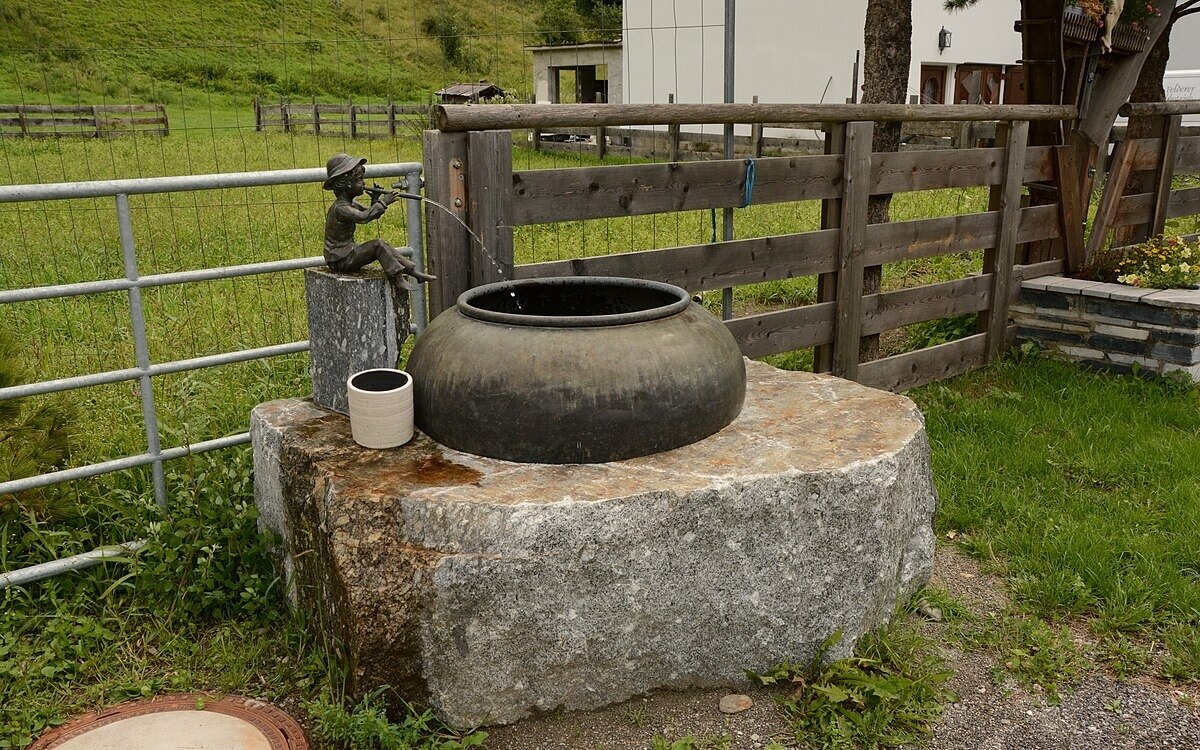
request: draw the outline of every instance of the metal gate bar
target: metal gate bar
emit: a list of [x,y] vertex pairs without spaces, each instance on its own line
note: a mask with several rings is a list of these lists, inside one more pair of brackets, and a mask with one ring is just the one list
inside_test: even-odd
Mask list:
[[[151,363],[140,289],[302,269],[323,265],[323,258],[315,257],[150,275],[142,278],[139,274],[129,195],[255,187],[321,182],[327,177],[324,169],[316,168],[13,186],[0,186],[0,203],[10,203],[109,197],[115,198],[125,278],[0,291],[1,304],[127,291],[136,367],[19,385],[0,389],[0,401],[139,379],[147,444],[145,453],[0,483],[0,494],[15,493],[151,464],[155,497],[160,506],[167,503],[163,462],[198,453],[249,443],[247,432],[170,448],[161,448],[152,379],[156,376],[308,351],[308,340],[162,363]],[[0,588],[28,583],[63,572],[93,566],[110,557],[136,551],[144,542],[131,542],[20,570],[0,573]],[[366,177],[375,178],[396,177],[405,191],[416,194],[423,186],[420,163],[367,164]],[[421,206],[410,200],[406,211],[408,244],[417,263],[423,265],[423,234]],[[414,332],[423,328],[426,307],[423,288],[412,296]]]

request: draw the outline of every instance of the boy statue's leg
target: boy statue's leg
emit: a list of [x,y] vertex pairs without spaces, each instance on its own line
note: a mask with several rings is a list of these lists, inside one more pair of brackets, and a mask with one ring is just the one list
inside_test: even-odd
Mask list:
[[403,278],[405,274],[421,281],[430,281],[438,278],[420,270],[413,261],[406,257],[398,250],[382,239],[375,239],[357,246],[352,256],[360,253],[369,258],[366,262],[377,259],[387,275],[394,280],[401,287],[412,292],[418,288]]

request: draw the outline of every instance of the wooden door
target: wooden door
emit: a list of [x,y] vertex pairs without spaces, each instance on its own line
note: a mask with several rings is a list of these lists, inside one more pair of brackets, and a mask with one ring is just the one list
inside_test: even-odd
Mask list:
[[955,74],[955,85],[954,104],[997,104],[1001,102],[1001,95],[1003,75],[1003,67],[999,65],[963,64],[957,67]]
[[942,104],[946,102],[945,90],[946,74],[947,70],[945,66],[921,65],[921,86],[919,104]]

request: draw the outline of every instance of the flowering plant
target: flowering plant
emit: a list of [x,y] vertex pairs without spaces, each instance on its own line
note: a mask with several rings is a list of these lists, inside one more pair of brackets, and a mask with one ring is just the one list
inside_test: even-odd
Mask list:
[[1194,241],[1188,242],[1178,237],[1168,237],[1160,235],[1145,242],[1124,249],[1123,257],[1117,262],[1118,282],[1138,287],[1165,289],[1187,288],[1200,283],[1200,242]]
[[[1144,24],[1149,18],[1161,16],[1161,12],[1153,2],[1145,0],[1127,0],[1120,14],[1120,21],[1132,24]],[[1100,26],[1104,26],[1104,18],[1112,4],[1110,0],[1068,0],[1067,5],[1078,7],[1083,14]]]

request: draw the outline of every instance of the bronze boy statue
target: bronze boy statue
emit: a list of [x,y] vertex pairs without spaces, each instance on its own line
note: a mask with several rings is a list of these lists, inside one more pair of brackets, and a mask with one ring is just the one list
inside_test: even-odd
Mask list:
[[327,177],[322,186],[335,194],[335,200],[327,212],[324,245],[324,257],[329,268],[339,272],[353,272],[377,259],[389,279],[395,285],[412,292],[419,288],[403,277],[407,274],[422,283],[438,278],[423,272],[416,264],[383,239],[373,239],[358,245],[353,239],[357,225],[374,221],[383,215],[387,207],[400,197],[394,192],[384,192],[375,197],[368,208],[352,200],[366,192],[364,181],[366,159],[339,153],[330,158],[327,163]]

